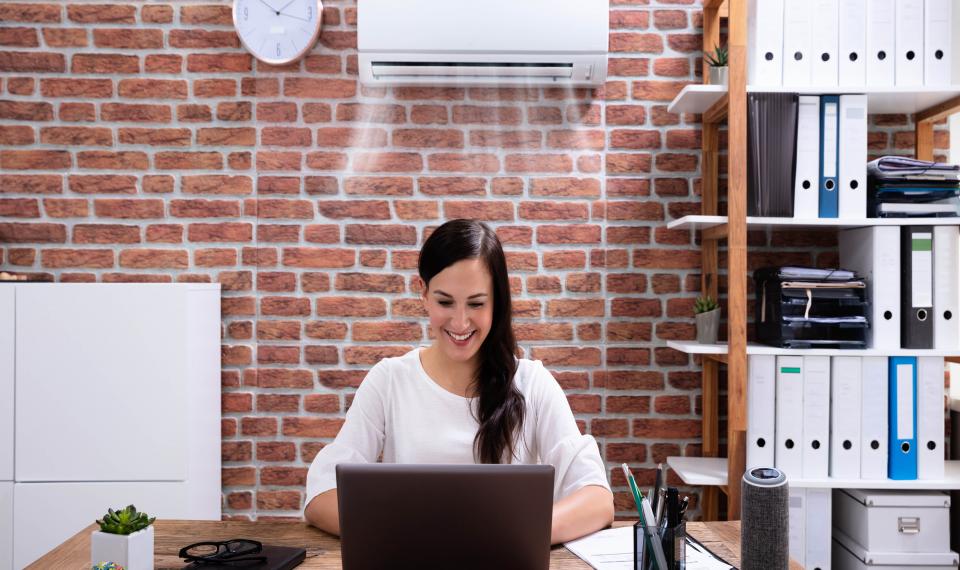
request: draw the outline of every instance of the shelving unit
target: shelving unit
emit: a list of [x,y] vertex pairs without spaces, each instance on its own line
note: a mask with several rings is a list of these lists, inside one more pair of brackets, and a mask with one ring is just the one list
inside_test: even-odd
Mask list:
[[[705,520],[716,520],[719,515],[719,492],[728,494],[727,516],[731,519],[740,518],[740,484],[726,485],[727,481],[740,481],[746,465],[746,383],[748,354],[830,354],[841,351],[795,351],[747,345],[747,228],[838,229],[871,225],[958,224],[957,220],[928,219],[892,220],[864,220],[747,218],[747,92],[762,89],[747,86],[747,0],[704,0],[703,42],[705,52],[720,44],[721,25],[726,18],[729,62],[729,86],[691,85],[683,89],[668,107],[670,112],[702,114],[702,216],[688,216],[668,223],[668,228],[702,230],[701,293],[717,298],[719,277],[719,241],[726,240],[728,344],[707,346],[671,341],[667,346],[683,352],[702,355],[702,411],[702,458],[672,457],[667,461],[687,484],[705,486],[701,507]],[[916,129],[916,158],[933,160],[934,123],[960,110],[960,88],[927,87],[913,88],[782,88],[762,88],[766,91],[810,93],[867,93],[869,113],[915,114]],[[960,463],[950,462],[947,479],[939,482],[920,482],[821,480],[804,482],[790,481],[791,485],[852,487],[960,489]],[[726,122],[728,146],[727,216],[719,216],[719,136],[722,123]],[[719,366],[727,366],[727,458],[719,457]],[[891,355],[898,351],[842,351],[843,355],[858,354]],[[956,356],[960,351],[912,351],[908,353]],[[704,60],[703,79],[709,78],[708,65]]]
[[[774,347],[755,343],[748,343],[745,352],[750,355],[851,356],[921,356],[948,357],[957,355],[959,351],[955,349],[791,349]],[[725,362],[729,347],[725,344],[701,344],[694,341],[668,341],[668,347],[689,354],[698,354]]]
[[[789,486],[797,488],[842,488],[875,489],[934,490],[948,490],[960,488],[960,461],[947,461],[945,465],[945,478],[940,480],[916,480],[864,479],[825,478],[815,479],[789,479]],[[688,484],[694,485],[726,487],[728,482],[727,475],[727,458],[699,457],[670,457],[667,461],[668,465]]]

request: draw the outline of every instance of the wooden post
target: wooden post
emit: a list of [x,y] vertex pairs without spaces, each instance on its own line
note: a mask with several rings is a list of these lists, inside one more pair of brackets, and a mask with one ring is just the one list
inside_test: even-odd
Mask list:
[[[721,1],[705,1],[703,11],[703,35],[704,53],[712,52],[715,46],[719,45],[721,22],[720,7]],[[707,84],[709,80],[709,65],[705,59],[702,61],[702,83]]]
[[746,392],[747,359],[746,354],[746,336],[747,258],[746,245],[747,137],[746,102],[747,56],[746,44],[747,0],[728,0],[729,11],[728,28],[729,70],[728,162],[731,166],[728,178],[728,334],[729,343],[728,362],[728,518],[736,521],[740,516],[740,482],[745,466]]

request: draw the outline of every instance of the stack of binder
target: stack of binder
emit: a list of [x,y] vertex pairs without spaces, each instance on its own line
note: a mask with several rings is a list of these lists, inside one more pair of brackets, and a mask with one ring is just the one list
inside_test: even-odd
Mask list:
[[753,86],[771,87],[790,86],[800,87],[863,86],[877,87],[950,85],[953,52],[952,31],[952,0],[748,0],[748,83]]
[[798,106],[798,95],[794,93],[749,93],[748,98],[748,189],[748,216],[789,217],[793,216],[794,199],[792,190],[794,181]]
[[824,269],[801,267],[759,268],[754,274],[757,294],[760,298],[756,304],[756,336],[758,341],[773,346],[789,348],[847,348],[854,349],[866,347],[866,334],[869,324],[865,284],[854,272],[838,269]]
[[871,217],[954,217],[960,215],[958,208],[960,204],[960,166],[956,165],[923,161],[905,157],[886,156],[871,162],[867,165],[870,189],[869,196],[869,211]]
[[746,467],[774,465],[792,479],[816,480],[830,478],[849,480],[941,480],[945,477],[944,357],[892,356],[750,355],[748,362],[748,409]]

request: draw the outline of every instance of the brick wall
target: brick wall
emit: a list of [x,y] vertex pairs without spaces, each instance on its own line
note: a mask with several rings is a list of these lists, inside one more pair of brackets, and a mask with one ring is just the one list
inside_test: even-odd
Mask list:
[[[223,480],[225,515],[242,518],[297,516],[308,462],[337,433],[352,393],[374,361],[428,341],[412,281],[418,248],[431,228],[451,217],[480,217],[495,226],[508,252],[517,309],[516,330],[526,355],[543,360],[563,385],[582,428],[597,436],[610,466],[627,461],[648,485],[652,466],[669,455],[699,453],[699,363],[665,347],[665,340],[693,338],[692,302],[698,288],[699,254],[690,231],[667,231],[663,221],[699,211],[700,117],[670,115],[665,105],[684,84],[698,81],[701,12],[691,0],[612,0],[609,81],[600,91],[550,89],[364,88],[356,82],[356,4],[350,1],[327,1],[321,40],[306,60],[286,68],[260,65],[241,49],[231,24],[230,3],[1,3],[0,19],[0,268],[57,281],[215,281],[223,284]],[[829,264],[835,257],[833,235],[751,233],[751,266],[782,262]],[[912,147],[908,117],[879,117],[870,141],[873,153]],[[618,470],[611,470],[620,512],[632,507]]]

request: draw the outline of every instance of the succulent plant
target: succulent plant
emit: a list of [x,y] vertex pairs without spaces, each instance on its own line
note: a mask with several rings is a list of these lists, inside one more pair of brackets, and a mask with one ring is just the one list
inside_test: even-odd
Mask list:
[[726,67],[728,64],[728,48],[716,45],[713,53],[705,53],[704,56],[710,66],[715,67]]
[[714,310],[719,308],[718,304],[711,296],[707,296],[703,297],[698,297],[695,302],[694,309],[695,314],[698,314]]
[[108,508],[108,513],[95,522],[100,525],[101,532],[123,535],[128,535],[141,530],[153,523],[156,517],[148,517],[148,515],[137,511],[134,505],[131,504],[124,508],[116,511]]

